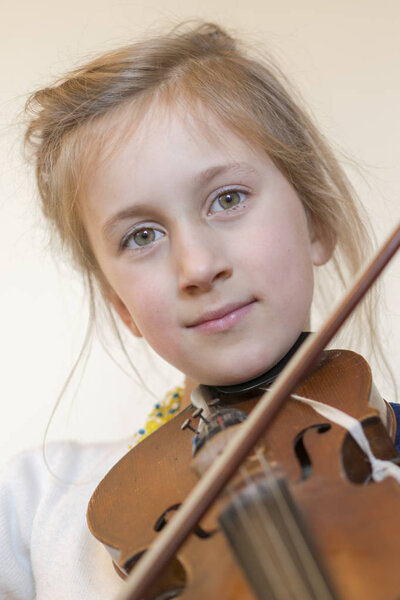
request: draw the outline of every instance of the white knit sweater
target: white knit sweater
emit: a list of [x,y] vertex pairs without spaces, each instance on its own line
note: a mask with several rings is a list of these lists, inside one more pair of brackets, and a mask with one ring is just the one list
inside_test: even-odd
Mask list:
[[123,584],[113,567],[110,556],[102,544],[91,535],[86,523],[86,509],[94,489],[110,468],[128,449],[128,443],[83,445],[67,442],[48,445],[47,454],[51,468],[61,480],[50,473],[43,460],[41,449],[26,452],[16,457],[2,472],[0,478],[0,600],[62,600],[71,599],[94,600],[112,600]]

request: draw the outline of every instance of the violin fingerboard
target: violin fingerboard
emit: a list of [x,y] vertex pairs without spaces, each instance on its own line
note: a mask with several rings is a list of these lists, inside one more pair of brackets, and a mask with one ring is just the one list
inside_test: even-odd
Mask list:
[[222,529],[237,560],[254,592],[259,600],[338,600],[318,558],[283,478],[271,478],[260,483],[255,483],[239,493],[220,515],[219,520]]

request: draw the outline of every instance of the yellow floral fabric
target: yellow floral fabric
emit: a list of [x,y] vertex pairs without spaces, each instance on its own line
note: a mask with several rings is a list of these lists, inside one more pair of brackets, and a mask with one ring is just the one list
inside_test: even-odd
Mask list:
[[144,426],[137,431],[133,437],[133,443],[129,447],[131,448],[136,445],[161,426],[173,418],[179,410],[182,400],[184,391],[183,387],[179,387],[179,386],[168,392],[162,401],[155,404],[146,421]]

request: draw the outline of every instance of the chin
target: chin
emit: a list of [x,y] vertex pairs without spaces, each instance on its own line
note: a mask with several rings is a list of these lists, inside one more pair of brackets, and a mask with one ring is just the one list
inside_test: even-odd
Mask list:
[[200,382],[206,385],[219,386],[226,386],[239,384],[252,379],[264,373],[274,366],[278,361],[262,362],[261,366],[253,363],[248,366],[241,364],[239,368],[231,367],[228,371],[224,371],[219,373],[214,373],[212,377],[209,376],[203,380],[200,379]]
[[216,370],[216,364],[211,365],[206,377],[201,382],[207,385],[226,386],[242,383],[258,377],[274,367],[291,348],[300,334],[299,332],[290,343],[278,349],[276,344],[272,353],[271,347],[258,349],[254,347],[252,352],[240,352],[236,357],[227,357],[228,364],[219,365],[220,368]]

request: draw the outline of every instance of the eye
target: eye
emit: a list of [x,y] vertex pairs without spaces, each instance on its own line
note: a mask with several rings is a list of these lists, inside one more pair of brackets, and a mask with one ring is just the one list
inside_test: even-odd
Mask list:
[[123,238],[121,242],[121,249],[137,249],[142,248],[148,246],[157,240],[163,237],[164,233],[153,228],[149,227],[142,227],[142,228],[129,231]]
[[229,209],[234,208],[244,201],[248,195],[245,192],[236,190],[230,190],[222,193],[218,195],[211,205],[210,210],[211,213],[225,211]]

